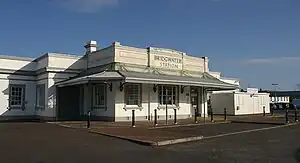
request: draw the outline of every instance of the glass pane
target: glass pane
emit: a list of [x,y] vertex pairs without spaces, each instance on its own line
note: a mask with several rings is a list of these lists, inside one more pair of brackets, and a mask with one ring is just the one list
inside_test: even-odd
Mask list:
[[93,105],[96,107],[104,106],[105,104],[105,85],[101,84],[97,84],[99,85],[95,85],[93,88]]
[[166,104],[166,96],[163,96],[163,104]]
[[159,99],[159,104],[162,104],[162,96],[160,94]]
[[135,84],[130,84],[132,85],[127,85],[126,93],[127,95],[127,105],[138,105],[139,103],[140,94],[139,89],[139,85]]
[[166,95],[166,89],[167,88],[163,87],[162,88],[163,95]]
[[172,101],[173,99],[172,104],[176,104],[175,100],[176,102],[176,96],[173,96],[173,97]]
[[176,92],[176,87],[174,85],[173,89],[173,93]]

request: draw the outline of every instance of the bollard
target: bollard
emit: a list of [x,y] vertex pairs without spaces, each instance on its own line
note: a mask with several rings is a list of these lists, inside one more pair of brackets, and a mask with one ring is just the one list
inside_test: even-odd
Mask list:
[[226,122],[227,118],[227,110],[228,109],[224,108],[224,119]]
[[154,125],[157,126],[157,109],[155,109],[154,112]]
[[211,122],[214,122],[213,117],[213,110],[211,108]]
[[177,124],[177,111],[178,110],[174,109],[174,124]]
[[132,127],[135,127],[135,110],[132,110]]
[[273,108],[270,108],[270,111],[272,117],[273,115]]
[[265,116],[266,115],[265,110],[265,106],[263,106],[263,116]]
[[286,118],[286,123],[289,123],[288,114],[288,109],[286,109],[285,120]]
[[194,116],[195,120],[194,118],[196,124],[197,122],[198,124],[197,120],[197,110],[198,109],[194,108]]
[[294,114],[295,118],[295,122],[298,122],[297,112],[297,108],[295,106],[295,116]]
[[91,113],[92,112],[88,111],[87,124],[87,128],[90,128],[90,123],[91,117]]
[[166,125],[168,125],[168,107],[166,102],[166,123],[165,121]]

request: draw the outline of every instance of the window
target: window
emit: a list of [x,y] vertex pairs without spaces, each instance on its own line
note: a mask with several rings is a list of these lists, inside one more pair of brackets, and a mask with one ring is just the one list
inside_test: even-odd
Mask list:
[[106,85],[104,84],[95,84],[97,85],[93,85],[93,108],[101,108],[106,107]]
[[165,104],[172,105],[177,105],[178,98],[177,91],[178,93],[178,89],[177,86],[159,86],[159,103],[162,105],[167,105]]
[[126,85],[125,86],[125,95],[126,105],[135,105],[140,106],[141,104],[141,85],[139,84],[128,84]]
[[17,108],[19,109],[24,108],[25,96],[25,85],[10,85],[9,100],[9,104],[10,108]]
[[46,107],[45,106],[45,85],[43,84],[39,84],[38,86],[37,84],[36,91],[36,107],[37,109],[42,108]]

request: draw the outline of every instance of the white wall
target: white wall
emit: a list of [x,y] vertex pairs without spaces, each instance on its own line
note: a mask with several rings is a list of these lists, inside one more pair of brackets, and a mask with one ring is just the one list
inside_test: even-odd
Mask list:
[[48,64],[47,66],[52,68],[67,69],[84,69],[86,64],[84,59],[80,59],[83,57],[81,56],[72,56],[68,55],[52,54],[50,52],[48,59]]
[[[235,93],[235,115],[257,114],[259,114],[263,113],[263,107],[265,107],[265,111],[266,113],[270,113],[270,104],[269,94],[262,93],[258,94],[255,95],[251,97],[250,94],[244,93]],[[239,106],[239,109],[236,108]]]
[[[24,80],[26,77],[22,76],[16,76],[0,74],[0,115],[3,116],[25,116],[34,115],[35,113],[35,91],[35,84],[34,77],[28,77],[27,76],[27,80],[28,81]],[[9,102],[9,84],[25,84],[26,88],[25,89],[25,101],[27,101],[27,104],[25,105],[25,109],[24,111],[20,109],[14,109],[8,110]],[[6,79],[10,77],[10,80]]]
[[88,55],[88,67],[90,68],[99,66],[104,65],[110,63],[112,63],[114,60],[114,55],[115,51],[113,47],[108,47],[103,49],[102,49],[98,51],[92,53]]
[[4,69],[17,70],[34,71],[35,71],[36,67],[36,62],[33,62],[29,60],[19,60],[6,58],[6,59],[0,57],[0,69]]
[[[177,111],[177,115],[181,116],[179,115],[191,116],[193,112],[191,107],[190,98],[190,87],[186,87],[185,86],[184,91],[182,94],[179,86],[179,109]],[[171,114],[174,115],[174,111],[172,110]]]
[[[45,95],[44,97],[47,97],[47,92],[46,92],[48,85],[48,74],[40,74],[42,75],[38,75],[37,78],[36,84],[44,84],[45,86]],[[47,101],[47,99],[45,98],[44,100],[45,106],[45,108],[39,109],[41,108],[37,109],[36,110],[36,115],[41,116],[43,116],[44,110],[47,109],[46,107]]]
[[[93,109],[92,114],[92,115],[102,117],[109,117],[111,118],[115,116],[115,96],[116,92],[118,89],[118,83],[116,82],[111,83],[113,84],[112,91],[110,91],[108,84],[106,87],[107,97],[106,101],[107,107],[107,109]],[[87,107],[89,105],[86,103],[90,102],[90,99],[88,99],[88,87],[89,86],[85,85],[85,102]],[[85,114],[89,109],[90,108],[85,108]]]
[[134,64],[146,66],[148,65],[148,58],[147,49],[137,48],[125,46],[116,46],[115,48],[115,52],[114,61],[117,62],[123,63]]
[[224,114],[224,108],[228,109],[227,110],[227,114],[229,114],[233,115],[234,113],[234,97],[233,93],[222,93],[218,94],[212,94],[211,97],[211,104],[212,110],[214,114]]
[[204,59],[197,57],[190,56],[186,55],[183,55],[183,69],[189,71],[193,71],[204,72],[205,69],[207,72],[208,67],[208,63],[204,64]]
[[[154,110],[157,109],[158,120],[165,120],[166,111],[164,107],[160,108],[159,106],[158,93],[158,88],[156,92],[153,91],[153,85],[151,84],[142,84],[142,110],[136,109],[135,114],[137,118],[137,120],[148,120],[148,115],[150,116],[150,120],[154,120]],[[124,89],[121,93],[119,89],[117,91],[116,89],[116,94],[115,115],[117,120],[131,120],[132,113],[132,109],[129,109],[125,110],[124,107],[125,106],[124,101]],[[183,94],[182,95],[179,89],[179,109],[177,109],[177,114],[178,118],[182,117],[186,118],[190,116],[191,114],[191,109],[189,93],[190,90],[189,87],[186,87]],[[169,107],[171,108],[168,108],[168,118],[174,119],[174,108]],[[149,111],[149,107],[150,105],[150,109]]]
[[202,88],[204,87],[199,87],[198,90],[198,95],[199,93],[198,98],[199,112],[201,115],[201,117],[208,117],[208,99],[209,93],[204,89]]
[[242,92],[238,92],[240,93],[219,93],[215,94],[215,93],[211,95],[211,104],[215,115],[216,114],[223,114],[224,112],[224,108],[227,108],[227,114],[232,115],[237,115],[258,114],[262,114],[263,112],[263,108],[265,105],[265,112],[268,113],[270,112],[270,104],[269,106],[270,101],[268,96],[270,95],[263,93],[262,93],[255,95],[251,97],[250,94]]
[[[235,105],[234,109],[235,111],[235,115],[242,115],[251,114],[255,114],[255,112],[258,112],[258,98],[254,97],[250,97],[250,94],[245,93],[241,94],[238,93],[234,94],[234,99]],[[255,109],[254,107],[255,104]]]
[[[132,109],[129,108],[125,110],[124,108],[125,106],[125,100],[124,102],[125,96],[125,92],[124,94],[125,89],[122,90],[124,91],[120,91],[120,89],[117,89],[116,92],[116,96],[115,111],[115,115],[116,119],[132,120],[131,119],[132,113]],[[148,112],[148,101],[147,103],[148,97],[148,88],[146,84],[142,85],[142,108],[141,110],[137,109],[135,109],[135,116],[140,118],[141,119],[147,120]],[[118,86],[117,88],[119,88]]]

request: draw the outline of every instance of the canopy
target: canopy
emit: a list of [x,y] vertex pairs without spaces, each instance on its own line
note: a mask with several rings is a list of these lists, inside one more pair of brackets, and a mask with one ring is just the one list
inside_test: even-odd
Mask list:
[[228,89],[236,89],[240,86],[227,83],[220,80],[212,76],[207,73],[203,73],[202,77],[182,76],[168,75],[152,73],[144,72],[122,71],[103,71],[95,74],[78,77],[61,82],[56,84],[60,87],[72,85],[82,84],[90,82],[101,82],[120,81],[128,83],[135,83],[158,84],[175,85],[190,86],[197,86],[213,88]]

